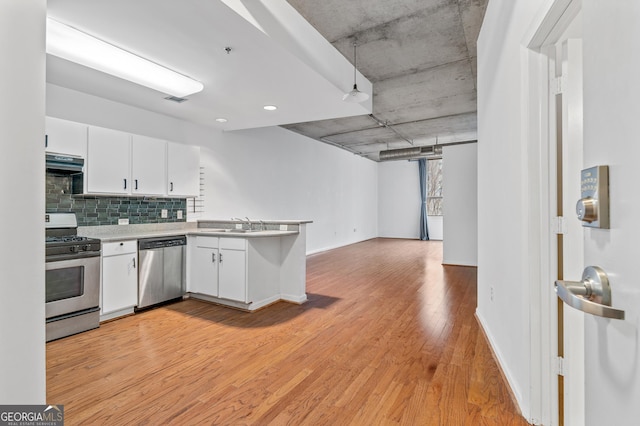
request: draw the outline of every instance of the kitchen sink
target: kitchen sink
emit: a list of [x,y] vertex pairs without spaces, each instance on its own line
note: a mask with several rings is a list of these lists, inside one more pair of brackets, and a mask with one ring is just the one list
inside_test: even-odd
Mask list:
[[259,232],[259,230],[255,230],[251,229],[252,230],[244,229],[226,229],[223,231],[231,233],[246,233]]

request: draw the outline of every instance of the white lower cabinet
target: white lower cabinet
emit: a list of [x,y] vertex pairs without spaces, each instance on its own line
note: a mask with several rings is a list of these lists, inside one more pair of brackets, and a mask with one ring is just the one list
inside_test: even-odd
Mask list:
[[191,261],[189,269],[190,274],[188,290],[191,292],[245,303],[248,302],[247,297],[246,270],[247,266],[246,245],[246,240],[241,238],[225,238],[198,236],[190,240],[190,255]]
[[241,302],[248,302],[247,296],[246,273],[246,250],[222,248],[222,243],[221,241],[219,270],[218,297]]
[[[288,271],[283,271],[281,237],[254,238],[199,236],[189,237],[188,268],[188,291],[192,297],[250,311],[254,311],[282,299],[281,280],[283,276],[287,277]],[[291,296],[286,292],[285,297]]]
[[196,237],[192,245],[190,253],[190,261],[188,290],[191,292],[203,294],[216,297],[218,296],[218,265],[219,260],[218,237]]
[[122,242],[104,243],[102,247],[102,296],[101,315],[132,309],[137,304],[138,292],[138,279],[137,240]]

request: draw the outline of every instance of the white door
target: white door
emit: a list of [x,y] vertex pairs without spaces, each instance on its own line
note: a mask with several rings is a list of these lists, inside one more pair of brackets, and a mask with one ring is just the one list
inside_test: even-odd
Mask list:
[[638,136],[640,113],[639,93],[640,58],[638,51],[640,36],[640,2],[604,2],[591,0],[583,2],[584,27],[584,166],[609,165],[610,229],[584,229],[585,265],[601,266],[609,276],[612,292],[612,306],[625,311],[625,320],[613,320],[587,315],[585,320],[586,412],[586,425],[640,425],[640,275],[636,268],[640,262],[638,214],[640,207],[639,175],[640,147]]
[[[594,0],[556,0],[550,3],[547,13],[527,46],[541,53],[546,45],[560,40],[558,33],[564,31],[573,17],[582,15],[583,127],[583,153],[580,169],[601,165],[609,165],[610,229],[582,228],[583,248],[569,255],[570,245],[557,252],[583,259],[582,266],[600,266],[608,275],[612,291],[611,306],[625,312],[622,320],[577,313],[572,307],[564,306],[563,311],[582,317],[584,329],[582,351],[584,362],[584,388],[583,409],[576,409],[566,404],[567,418],[571,424],[579,424],[582,415],[584,425],[636,425],[640,416],[640,288],[634,266],[637,262],[636,243],[640,238],[635,212],[640,208],[640,199],[637,195],[637,174],[640,145],[637,141],[638,131],[640,80],[640,56],[636,54],[640,37],[640,2],[617,2],[613,8],[611,3]],[[546,416],[544,397],[555,389],[543,382],[540,387],[541,415]],[[575,271],[562,274],[565,280],[579,281],[582,274]],[[557,424],[552,409],[545,424]],[[568,394],[573,398],[571,381],[565,376]],[[567,224],[578,219],[565,211]],[[541,317],[543,327],[534,331],[546,332],[546,318]],[[537,76],[535,62],[530,69],[533,77]],[[533,112],[538,107],[534,90]],[[565,335],[570,332],[571,324],[565,324]],[[533,81],[534,88],[545,83]],[[543,254],[553,253],[554,249],[547,252],[543,246]],[[534,130],[537,122],[532,120],[531,125]],[[545,111],[547,106],[545,102],[540,104]],[[556,164],[554,159],[546,165]],[[546,312],[543,298],[542,309]],[[542,236],[543,245],[547,240]]]

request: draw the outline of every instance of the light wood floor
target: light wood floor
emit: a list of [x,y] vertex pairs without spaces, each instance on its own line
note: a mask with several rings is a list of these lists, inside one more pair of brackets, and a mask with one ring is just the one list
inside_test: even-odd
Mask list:
[[214,425],[526,425],[517,413],[474,316],[476,301],[476,269],[441,265],[442,243],[407,240],[376,239],[308,257],[307,266],[308,303],[299,306],[282,302],[251,314],[193,300],[188,300],[108,323],[95,330],[47,343],[47,403],[64,404],[66,425],[134,425],[139,424]]

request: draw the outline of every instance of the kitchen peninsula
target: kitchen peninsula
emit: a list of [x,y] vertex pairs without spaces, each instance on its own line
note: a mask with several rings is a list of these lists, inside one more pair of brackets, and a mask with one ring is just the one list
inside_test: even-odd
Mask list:
[[[139,239],[185,235],[187,239],[185,268],[186,282],[185,296],[196,298],[248,311],[254,311],[281,300],[299,304],[306,302],[306,225],[312,221],[304,220],[265,220],[261,221],[221,220],[201,220],[194,222],[96,226],[78,227],[79,235],[99,238],[103,244],[126,243],[134,247]],[[101,319],[105,320],[132,313],[135,304],[129,303],[109,312],[102,311]],[[105,288],[111,288],[112,283],[108,282],[103,274],[102,286],[103,302]]]

